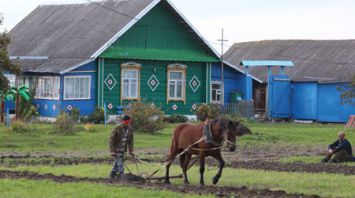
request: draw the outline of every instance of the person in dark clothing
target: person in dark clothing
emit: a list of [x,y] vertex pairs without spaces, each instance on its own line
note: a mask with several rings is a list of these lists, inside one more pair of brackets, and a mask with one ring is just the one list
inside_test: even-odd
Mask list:
[[344,137],[346,136],[344,131],[340,131],[338,134],[338,140],[328,146],[328,155],[321,161],[324,162],[335,163],[340,162],[351,161],[355,161],[355,158],[353,157],[352,148],[350,142]]
[[128,115],[124,115],[121,123],[115,127],[112,131],[109,141],[111,156],[115,158],[114,164],[109,176],[110,179],[115,179],[116,177],[117,172],[119,173],[118,177],[122,177],[124,173],[124,155],[127,150],[127,146],[130,155],[134,157],[133,141],[134,143],[133,129],[131,125],[130,126],[131,120],[131,119]]

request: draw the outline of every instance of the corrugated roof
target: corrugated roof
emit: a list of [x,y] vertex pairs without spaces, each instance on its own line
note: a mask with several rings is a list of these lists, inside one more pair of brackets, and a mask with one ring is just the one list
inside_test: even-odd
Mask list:
[[[49,5],[39,6],[34,10],[10,31],[11,42],[8,48],[10,56],[17,57],[25,56],[28,57],[41,57],[46,56],[49,60],[42,60],[38,66],[38,60],[16,60],[23,65],[24,71],[31,72],[60,73],[64,73],[76,66],[94,59],[115,41],[161,0],[108,0],[100,2],[81,4]],[[178,15],[198,38],[197,38],[210,52],[218,57],[218,53],[211,47],[175,7],[167,0],[165,0]]]
[[[350,82],[355,73],[355,40],[269,40],[265,41],[260,41],[236,43],[226,52],[224,56],[225,60],[238,66],[242,60],[290,60],[296,63],[294,67],[285,69],[286,73],[291,76],[292,80],[297,81],[339,82]],[[265,82],[267,81],[267,68],[250,68],[250,73]]]

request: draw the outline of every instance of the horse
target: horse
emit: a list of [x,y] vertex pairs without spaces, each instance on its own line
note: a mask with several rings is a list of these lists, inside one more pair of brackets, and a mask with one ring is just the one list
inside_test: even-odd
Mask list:
[[174,131],[169,154],[166,163],[165,183],[170,183],[169,178],[169,169],[176,156],[179,156],[180,164],[183,172],[184,184],[190,184],[187,175],[187,171],[192,155],[199,155],[200,167],[200,184],[204,185],[205,157],[210,156],[219,161],[219,169],[216,175],[212,179],[213,184],[216,184],[221,176],[225,163],[221,155],[221,149],[226,138],[227,140],[227,146],[230,152],[236,151],[236,136],[241,136],[247,134],[251,134],[250,130],[239,122],[229,120],[221,118],[219,119],[215,119],[199,125],[183,124],[177,126]]

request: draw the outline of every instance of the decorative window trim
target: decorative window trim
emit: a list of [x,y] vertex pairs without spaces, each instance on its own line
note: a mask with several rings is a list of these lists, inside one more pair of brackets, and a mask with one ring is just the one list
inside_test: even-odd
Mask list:
[[57,88],[58,93],[57,95],[59,96],[55,97],[41,97],[37,96],[37,93],[35,94],[34,99],[38,99],[55,100],[59,100],[60,98],[60,77],[58,76],[37,76],[35,81],[34,84],[35,82],[36,93],[39,89],[38,88],[38,83],[40,78],[49,78],[58,79],[58,83],[56,88]]
[[[72,76],[64,76],[63,89],[63,100],[87,100],[91,99],[91,76],[89,75],[76,75]],[[89,92],[88,92],[89,94],[87,98],[66,98],[65,95],[65,88],[66,90],[65,83],[66,79],[70,79],[68,78],[89,78]]]
[[[221,101],[213,100],[213,90],[212,85],[215,84],[220,84],[218,85],[222,86],[222,82],[220,81],[211,81],[210,91],[211,95],[211,103],[217,104],[221,104],[223,102]],[[220,95],[222,96],[222,88],[220,88],[220,92],[221,90]],[[221,98],[222,101],[222,97]]]
[[[133,62],[129,62],[121,64],[121,86],[120,95],[120,99],[121,103],[123,100],[140,100],[140,74],[141,64]],[[137,97],[123,97],[123,80],[124,82],[123,73],[125,71],[136,71],[137,73]]]
[[[167,103],[170,101],[181,101],[185,103],[186,101],[186,70],[187,66],[182,64],[170,64],[169,66],[168,64],[167,75],[167,91],[166,95]],[[182,78],[183,76],[182,83],[182,98],[170,98],[169,91],[170,93],[170,73],[172,72],[182,72]]]

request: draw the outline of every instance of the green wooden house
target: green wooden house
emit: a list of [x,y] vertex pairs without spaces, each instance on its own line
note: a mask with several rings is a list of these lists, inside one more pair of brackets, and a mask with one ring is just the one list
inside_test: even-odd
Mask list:
[[108,109],[114,113],[117,106],[124,106],[133,101],[141,101],[151,103],[162,108],[168,114],[192,114],[198,104],[210,102],[210,74],[212,62],[219,62],[218,56],[208,44],[191,25],[173,6],[169,1],[157,1],[155,5],[143,16],[139,20],[133,19],[136,22],[130,27],[112,43],[109,47],[102,51],[98,57],[98,106],[107,105]]
[[22,65],[23,75],[19,79],[28,79],[29,84],[37,87],[37,96],[33,102],[42,116],[49,117],[55,117],[61,111],[70,111],[74,108],[79,109],[81,115],[88,115],[93,112],[96,106],[101,107],[106,106],[110,113],[115,114],[118,108],[136,101],[142,101],[159,106],[168,114],[180,114],[191,115],[198,104],[211,102],[211,77],[212,65],[219,63],[219,55],[174,6],[169,0],[109,0],[100,2],[79,4],[51,5],[39,6],[10,31],[11,41],[8,54]]

